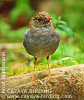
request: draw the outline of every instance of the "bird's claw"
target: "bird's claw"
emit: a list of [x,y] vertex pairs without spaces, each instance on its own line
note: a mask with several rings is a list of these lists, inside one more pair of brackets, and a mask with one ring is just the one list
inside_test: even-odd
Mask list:
[[49,79],[51,77],[51,73],[49,73],[48,75]]
[[35,81],[35,76],[32,76],[32,78],[31,82]]

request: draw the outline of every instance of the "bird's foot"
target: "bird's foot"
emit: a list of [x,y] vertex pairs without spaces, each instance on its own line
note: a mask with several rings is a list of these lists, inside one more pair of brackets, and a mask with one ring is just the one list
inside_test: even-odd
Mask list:
[[49,73],[48,75],[49,79],[51,77],[51,73]]
[[35,76],[33,74],[31,82],[35,81]]

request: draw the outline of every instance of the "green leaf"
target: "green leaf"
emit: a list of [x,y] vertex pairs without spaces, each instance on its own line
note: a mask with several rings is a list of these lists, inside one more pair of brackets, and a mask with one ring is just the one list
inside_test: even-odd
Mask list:
[[70,36],[74,37],[75,35],[73,31],[68,27],[64,25],[58,25],[57,27],[61,30],[65,32]]
[[11,11],[10,15],[10,19],[13,24],[15,24],[18,18],[23,12],[23,10],[19,8],[15,8]]
[[67,22],[64,21],[60,21],[60,24],[67,25]]
[[59,16],[58,19],[58,21],[61,21],[61,16]]
[[79,63],[71,57],[66,57],[64,58],[63,58],[59,61],[62,62],[60,61],[65,61],[65,63],[68,62],[72,61],[70,62],[77,64]]
[[0,21],[0,31],[2,36],[6,36],[7,33],[8,35],[8,33],[11,28],[11,26],[5,22],[6,21],[2,19],[2,21]]

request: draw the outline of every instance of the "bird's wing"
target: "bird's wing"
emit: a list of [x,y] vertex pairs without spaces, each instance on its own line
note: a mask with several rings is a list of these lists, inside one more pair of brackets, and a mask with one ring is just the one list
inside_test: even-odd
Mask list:
[[60,36],[58,31],[56,29],[56,33],[58,42],[60,41]]
[[23,44],[26,49],[26,42],[28,35],[29,33],[30,35],[30,29],[31,28],[27,29],[25,33],[24,32],[23,43]]

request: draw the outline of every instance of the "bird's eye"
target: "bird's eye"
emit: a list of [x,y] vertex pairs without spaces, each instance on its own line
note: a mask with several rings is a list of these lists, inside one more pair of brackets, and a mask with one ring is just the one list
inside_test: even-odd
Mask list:
[[40,18],[37,19],[39,20],[37,21],[42,22],[42,19]]

